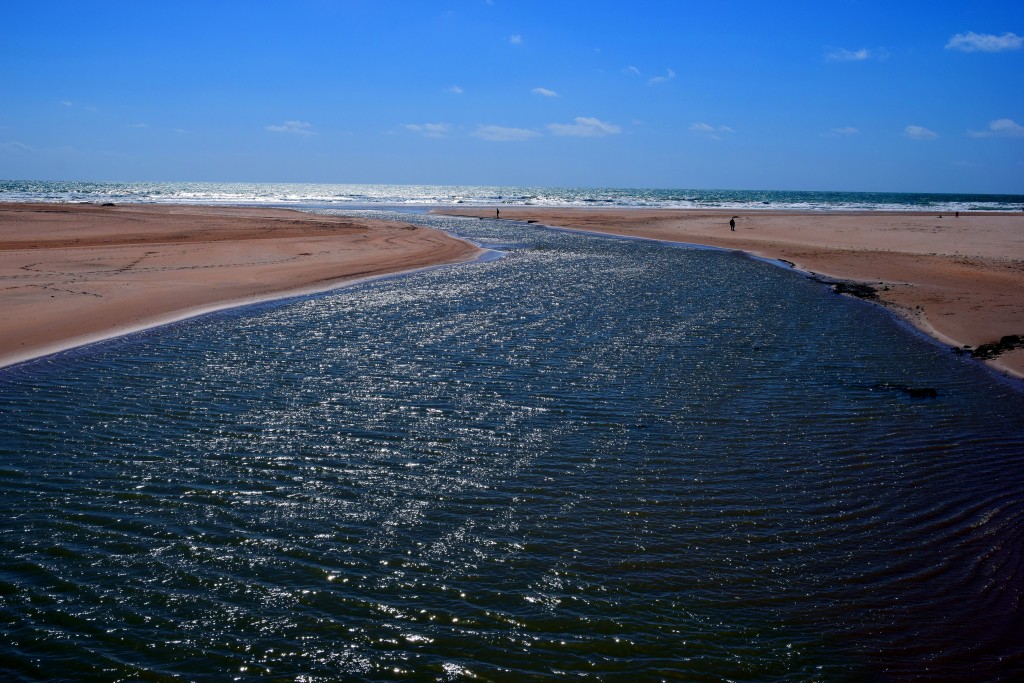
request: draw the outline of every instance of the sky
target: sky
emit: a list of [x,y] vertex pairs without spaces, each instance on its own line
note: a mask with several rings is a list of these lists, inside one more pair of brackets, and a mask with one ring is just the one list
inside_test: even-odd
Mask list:
[[8,3],[0,33],[0,178],[12,180],[294,182],[937,192],[1024,193],[1024,2],[995,0],[981,2],[868,0],[764,1],[704,1],[363,0],[89,2]]

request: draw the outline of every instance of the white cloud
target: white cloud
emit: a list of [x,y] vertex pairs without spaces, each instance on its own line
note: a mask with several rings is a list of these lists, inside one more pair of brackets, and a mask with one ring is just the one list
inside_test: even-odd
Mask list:
[[937,133],[924,127],[915,125],[909,125],[905,127],[904,132],[905,136],[911,139],[918,140],[931,140],[938,137]]
[[558,94],[555,92],[546,88],[540,87],[532,89],[531,93],[547,97],[558,97]]
[[71,107],[73,106],[73,102],[66,100],[61,100],[60,104],[65,107]]
[[480,125],[472,134],[477,137],[490,141],[504,142],[517,141],[523,141],[536,137],[540,134],[534,130],[494,125]]
[[601,137],[612,134],[617,134],[622,131],[619,126],[591,117],[576,117],[573,124],[549,124],[547,127],[552,134],[562,136],[591,137]]
[[519,34],[514,34],[509,37],[509,43],[513,45],[519,45],[523,43],[523,37]]
[[676,73],[671,69],[666,69],[667,72],[665,76],[656,76],[649,79],[648,84],[653,85],[671,80],[676,77]]
[[462,95],[464,91],[463,88],[457,85],[452,85],[448,90],[448,92],[458,95]]
[[1024,127],[1009,118],[995,120],[990,123],[987,130],[980,131],[968,130],[968,136],[979,138],[988,137],[1024,137]]
[[316,133],[312,129],[312,124],[307,122],[296,120],[287,120],[281,125],[269,125],[265,126],[266,130],[273,132],[286,133],[302,135],[315,135]]
[[419,133],[425,137],[434,138],[439,138],[444,136],[450,129],[450,125],[443,123],[427,123],[423,124],[403,124],[403,127],[408,130]]
[[834,48],[826,52],[825,58],[830,61],[847,62],[858,62],[870,60],[886,61],[890,55],[888,51],[882,48],[871,49],[863,48],[855,50],[850,50],[842,48]]
[[722,125],[716,127],[703,122],[695,122],[688,129],[693,132],[705,135],[712,139],[718,140],[722,139],[720,134],[732,133],[736,131],[727,126]]
[[641,72],[640,71],[637,67],[631,65],[631,66],[626,67],[625,71],[626,71],[633,74],[637,76],[642,76]]
[[846,127],[836,128],[830,129],[829,136],[835,137],[838,136],[850,136],[854,135],[859,134],[860,130],[854,127],[848,126]]
[[0,143],[0,150],[11,152],[20,152],[25,153],[34,151],[32,147],[16,141],[11,141],[4,143]]
[[863,49],[853,51],[841,48],[834,49],[827,53],[826,58],[833,61],[864,61],[870,58],[871,54],[869,50]]
[[954,35],[945,46],[946,49],[953,49],[965,52],[997,52],[1021,49],[1024,44],[1024,37],[1008,32],[1000,36],[989,34],[979,34],[972,32],[968,32]]

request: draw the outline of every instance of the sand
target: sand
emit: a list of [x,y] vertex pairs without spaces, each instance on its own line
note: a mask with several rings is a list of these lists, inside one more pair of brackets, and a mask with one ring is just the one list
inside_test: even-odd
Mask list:
[[[876,289],[877,301],[933,338],[953,347],[978,347],[1011,335],[1024,336],[1024,213],[963,213],[959,216],[924,213],[840,212],[830,213],[763,210],[739,213],[731,211],[644,209],[560,209],[501,206],[501,220],[532,220],[547,225],[735,249],[769,258],[787,261],[803,271],[831,278],[870,284]],[[1007,374],[1024,378],[1024,347],[1006,351],[986,363]],[[496,207],[475,209],[443,209],[439,213],[494,218]],[[735,232],[730,230],[729,218],[737,215]]]
[[479,248],[435,230],[393,222],[322,216],[282,209],[201,207],[173,205],[0,204],[0,367],[121,334],[228,307],[291,295],[330,289],[358,279],[476,258]]

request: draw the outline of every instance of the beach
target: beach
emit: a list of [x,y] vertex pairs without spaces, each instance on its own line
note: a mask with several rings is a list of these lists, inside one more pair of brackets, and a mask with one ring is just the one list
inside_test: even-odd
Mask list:
[[[5,297],[0,313],[0,365],[6,365],[97,340],[226,307],[334,287],[347,281],[473,258],[477,248],[438,231],[393,222],[324,216],[283,209],[176,205],[16,204],[0,204],[0,281]],[[784,262],[823,280],[870,285],[866,288],[846,287],[844,291],[875,301],[941,343],[969,352],[1013,335],[1024,335],[1024,216],[1007,212],[952,215],[904,212],[833,212],[640,209],[581,209],[510,207],[501,209],[501,218],[588,231],[733,249]],[[983,360],[998,370],[1017,377],[1024,377],[1024,348],[997,348]],[[447,215],[494,217],[494,208],[434,209]]]
[[[1007,212],[945,213],[856,211],[833,212],[642,209],[568,209],[536,207],[498,207],[502,220],[531,221],[546,225],[618,235],[697,244],[742,251],[766,258],[784,261],[815,276],[869,285],[871,289],[851,289],[881,304],[923,332],[951,347],[974,349],[1012,335],[1024,336],[1024,214]],[[982,359],[998,370],[1015,377],[1024,377],[1024,347],[997,350],[994,358]],[[466,209],[448,208],[435,210],[442,214],[494,218],[495,207]],[[735,220],[735,230],[730,229],[730,219]]]
[[475,246],[435,230],[400,223],[324,216],[282,209],[168,205],[22,204],[0,204],[0,288],[4,294],[0,311],[0,365],[8,365],[83,344],[215,310],[290,295],[324,290],[358,279],[471,259],[480,252]]

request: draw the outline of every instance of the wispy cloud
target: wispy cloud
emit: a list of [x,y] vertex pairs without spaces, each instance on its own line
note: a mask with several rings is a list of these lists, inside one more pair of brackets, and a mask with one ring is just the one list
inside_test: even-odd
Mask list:
[[927,128],[916,125],[907,125],[904,130],[904,135],[910,139],[919,140],[931,140],[938,137],[937,133]]
[[510,44],[515,45],[519,45],[523,43],[523,37],[519,34],[513,34],[508,39]]
[[871,60],[884,61],[889,58],[889,52],[881,48],[870,49],[866,48],[862,48],[855,50],[851,50],[843,48],[830,48],[825,52],[825,57],[828,61],[845,62],[859,62]]
[[722,135],[736,132],[728,126],[721,125],[717,127],[703,122],[695,122],[689,128],[690,131],[704,135],[715,140],[720,140]]
[[546,88],[541,87],[537,87],[530,91],[534,94],[539,95],[546,97],[558,97],[558,94],[555,92]]
[[553,123],[546,126],[553,135],[564,136],[587,137],[600,137],[621,133],[621,128],[614,124],[608,123],[592,117],[576,117],[573,124],[563,124]]
[[847,137],[859,134],[859,129],[849,126],[845,127],[829,129],[831,130],[825,134],[828,137]]
[[0,143],[0,150],[8,152],[15,152],[24,153],[33,151],[32,147],[16,141],[11,141],[4,143]]
[[425,137],[434,138],[439,138],[444,136],[450,131],[450,125],[443,123],[427,123],[423,124],[403,124],[404,128],[410,131],[418,133]]
[[673,79],[677,76],[673,69],[666,69],[666,75],[662,76],[656,76],[649,79],[648,83],[651,85],[662,83]]
[[863,61],[870,58],[870,51],[866,49],[855,50],[851,51],[846,49],[839,48],[833,49],[826,53],[826,58],[832,61]]
[[1024,38],[1008,31],[1001,36],[989,34],[980,34],[972,32],[953,35],[944,48],[968,52],[997,52],[1017,50],[1024,46]]
[[1009,118],[995,120],[990,123],[987,130],[979,131],[969,130],[968,135],[975,138],[996,137],[1024,137],[1024,127]]
[[447,92],[454,93],[452,94],[460,95],[464,92],[463,88],[457,85],[453,85],[447,89]]
[[481,125],[471,134],[484,140],[501,142],[524,141],[541,135],[536,131],[528,129],[509,127],[494,125]]
[[643,75],[637,67],[630,65],[623,70],[625,71],[639,77]]
[[302,135],[315,135],[316,133],[312,128],[312,124],[307,122],[296,120],[286,120],[282,125],[269,125],[265,126],[266,130],[278,133],[284,133]]
[[74,103],[72,101],[66,100],[61,100],[60,104],[65,107],[72,107]]

